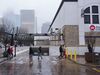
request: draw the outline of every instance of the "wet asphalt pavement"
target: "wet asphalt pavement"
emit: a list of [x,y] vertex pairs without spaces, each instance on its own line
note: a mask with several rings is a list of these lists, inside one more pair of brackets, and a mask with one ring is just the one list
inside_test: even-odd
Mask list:
[[94,71],[91,67],[79,65],[79,64],[74,63],[71,61],[67,59],[58,59],[57,56],[43,56],[43,59],[38,60],[38,57],[37,56],[33,56],[32,64],[28,54],[28,52],[25,52],[22,54],[20,54],[16,57],[11,60],[8,60],[2,63],[0,63],[0,75],[100,75],[100,72],[98,72]]

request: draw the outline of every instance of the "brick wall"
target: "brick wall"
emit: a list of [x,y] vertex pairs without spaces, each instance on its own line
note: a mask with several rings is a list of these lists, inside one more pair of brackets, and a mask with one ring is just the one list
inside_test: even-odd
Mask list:
[[79,30],[78,25],[67,25],[63,26],[63,34],[64,38],[65,46],[71,47],[75,47],[79,46]]

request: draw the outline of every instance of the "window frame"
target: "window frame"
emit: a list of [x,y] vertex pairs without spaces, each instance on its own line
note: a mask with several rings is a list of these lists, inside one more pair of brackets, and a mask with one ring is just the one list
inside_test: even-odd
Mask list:
[[[100,24],[99,19],[99,6],[97,5],[93,5],[88,7],[83,11],[87,10],[89,7],[90,11],[89,9],[90,13],[86,13],[84,12],[84,16],[89,15],[90,15],[90,22],[89,23],[85,23],[85,16],[84,19],[84,24],[96,24]],[[96,21],[93,21],[93,16],[96,16],[94,15],[98,15],[98,19],[97,23],[94,22]],[[98,12],[97,13],[93,13],[93,10],[92,10],[94,6],[96,6],[98,10]]]
[[[86,24],[90,24],[91,23],[90,18],[92,16],[88,15],[84,15],[84,23]],[[85,16],[88,16],[89,18],[90,19],[86,21]]]

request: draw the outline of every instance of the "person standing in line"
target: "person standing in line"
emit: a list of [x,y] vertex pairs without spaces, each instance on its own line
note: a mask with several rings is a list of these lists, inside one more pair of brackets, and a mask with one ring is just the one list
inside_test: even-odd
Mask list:
[[38,50],[38,61],[40,56],[42,60],[42,52],[41,45]]

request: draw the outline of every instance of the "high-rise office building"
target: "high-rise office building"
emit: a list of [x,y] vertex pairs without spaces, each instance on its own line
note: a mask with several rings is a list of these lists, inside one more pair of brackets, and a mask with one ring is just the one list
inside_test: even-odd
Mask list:
[[41,31],[41,33],[47,33],[50,25],[50,22],[45,22],[47,23],[43,23]]
[[35,18],[35,14],[34,10],[22,10],[20,11],[21,15],[21,28],[25,29],[28,33],[35,33],[36,25],[34,24],[36,24],[35,20],[36,22]]

